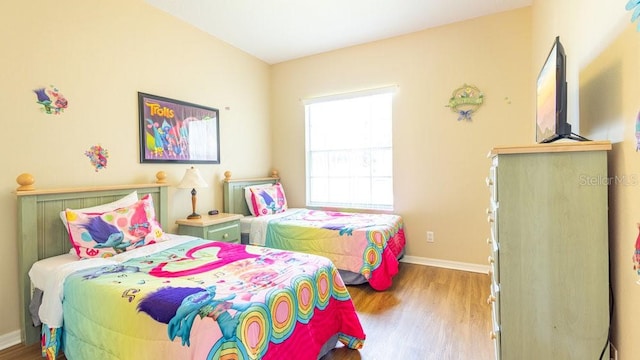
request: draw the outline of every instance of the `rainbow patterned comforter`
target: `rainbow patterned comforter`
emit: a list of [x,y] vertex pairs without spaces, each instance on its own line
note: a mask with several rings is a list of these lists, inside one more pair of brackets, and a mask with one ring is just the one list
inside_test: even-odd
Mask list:
[[402,218],[397,215],[356,213],[302,209],[297,209],[290,214],[269,220],[265,233],[265,246],[319,255],[329,258],[339,269],[361,274],[375,290],[384,290],[392,285],[392,278],[398,273],[399,257],[402,253],[405,245],[404,227]]
[[121,263],[79,271],[69,276],[64,283],[64,329],[46,329],[42,340],[48,356],[55,356],[58,345],[55,340],[61,339],[67,359],[317,359],[320,349],[331,337],[338,335],[339,340],[350,348],[361,348],[365,337],[349,294],[335,266],[327,258],[261,247],[248,246],[195,239],[156,253],[130,259]]

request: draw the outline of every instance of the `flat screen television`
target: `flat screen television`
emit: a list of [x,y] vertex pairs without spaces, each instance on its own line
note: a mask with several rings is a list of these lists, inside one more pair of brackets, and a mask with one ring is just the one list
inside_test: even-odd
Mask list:
[[571,125],[567,121],[567,93],[566,70],[566,54],[558,36],[556,38],[553,45],[537,78],[536,105],[536,143],[549,143],[561,139],[570,139],[582,141],[589,140],[576,134],[571,131]]

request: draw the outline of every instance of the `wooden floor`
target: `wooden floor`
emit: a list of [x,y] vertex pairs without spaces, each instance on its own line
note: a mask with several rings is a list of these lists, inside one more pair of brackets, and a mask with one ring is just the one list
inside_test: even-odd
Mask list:
[[[349,290],[359,315],[367,337],[363,349],[358,351],[338,347],[325,356],[321,360],[360,360],[389,359],[420,360],[488,360],[493,358],[493,345],[488,335],[491,329],[490,308],[486,302],[489,292],[489,279],[487,275],[411,264],[401,263],[400,273],[394,278],[394,284],[389,290],[382,292],[373,291],[368,285],[350,286]],[[19,345],[0,351],[0,359],[24,360],[41,359],[39,344],[29,347]]]
[[493,344],[489,337],[491,329],[491,320],[490,307],[486,302],[489,292],[489,279],[488,275],[411,264],[401,263],[400,273],[394,278],[394,284],[389,290],[382,292],[373,291],[367,284],[348,288],[353,299],[367,337],[363,349],[355,351],[344,348],[336,348],[321,360],[371,360],[378,359],[435,360],[485,360],[492,359],[494,355]]

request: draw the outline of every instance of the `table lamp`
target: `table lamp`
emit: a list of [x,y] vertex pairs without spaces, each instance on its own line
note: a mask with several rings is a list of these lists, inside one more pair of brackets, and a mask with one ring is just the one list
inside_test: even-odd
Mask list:
[[177,187],[180,188],[191,188],[192,212],[193,213],[186,218],[189,219],[198,219],[202,216],[196,213],[196,188],[204,188],[209,187],[205,181],[201,176],[199,170],[193,167],[187,169],[183,178]]

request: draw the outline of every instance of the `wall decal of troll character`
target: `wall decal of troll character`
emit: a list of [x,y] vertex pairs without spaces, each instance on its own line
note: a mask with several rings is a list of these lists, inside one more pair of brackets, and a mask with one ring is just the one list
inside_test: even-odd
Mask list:
[[[146,313],[155,320],[168,325],[168,335],[171,340],[180,337],[183,345],[190,346],[190,333],[194,321],[197,315],[202,319],[209,317],[217,323],[225,340],[230,340],[234,338],[238,324],[238,316],[241,312],[247,310],[252,304],[248,302],[238,303],[229,302],[235,298],[234,294],[216,299],[216,286],[210,286],[206,288],[176,287],[164,287],[150,294],[140,301],[138,305],[138,311]],[[230,309],[237,311],[233,317],[229,312]]]
[[59,115],[68,107],[68,103],[67,99],[63,96],[55,86],[52,85],[48,88],[41,87],[33,90],[36,95],[37,99],[37,103],[41,105],[43,110],[46,114],[50,114]]
[[90,148],[83,153],[89,158],[91,164],[94,168],[95,172],[97,172],[107,167],[107,163],[109,155],[109,151],[101,146],[99,145],[95,145]]
[[[628,11],[634,10],[631,17],[631,21],[632,23],[639,19],[640,19],[640,0],[629,0],[624,8]],[[640,22],[639,20],[637,27],[637,31],[640,31]]]

